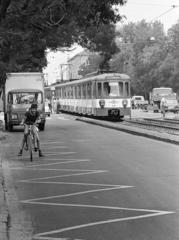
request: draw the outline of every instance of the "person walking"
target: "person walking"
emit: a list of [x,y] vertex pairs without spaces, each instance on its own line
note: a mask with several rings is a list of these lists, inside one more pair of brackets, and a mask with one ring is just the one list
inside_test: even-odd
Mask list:
[[166,101],[166,100],[163,96],[160,103],[161,114],[162,113],[164,119],[165,115]]

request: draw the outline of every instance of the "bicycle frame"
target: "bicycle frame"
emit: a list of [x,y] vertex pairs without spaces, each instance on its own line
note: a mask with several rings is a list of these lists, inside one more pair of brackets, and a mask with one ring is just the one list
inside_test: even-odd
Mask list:
[[28,127],[27,137],[26,139],[27,143],[30,156],[30,160],[33,161],[33,142],[34,138],[33,129],[32,131],[34,124],[32,123],[26,123],[26,124]]

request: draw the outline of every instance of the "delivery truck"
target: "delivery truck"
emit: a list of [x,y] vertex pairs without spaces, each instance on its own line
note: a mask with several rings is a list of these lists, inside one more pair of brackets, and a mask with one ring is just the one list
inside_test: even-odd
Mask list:
[[40,112],[40,118],[41,120],[39,124],[39,129],[43,131],[45,128],[46,117],[45,116],[45,108],[44,101],[45,103],[44,94],[44,80],[43,73],[37,72],[22,72],[18,73],[8,73],[5,85],[3,90],[4,94],[4,100],[3,102],[5,126],[6,130],[12,131],[14,126],[20,125],[21,122],[24,117],[25,113],[30,107],[32,103],[36,103],[38,107],[38,111]]
[[177,96],[175,92],[173,92],[173,89],[169,87],[162,87],[158,88],[153,88],[151,93],[150,94],[150,104],[151,104],[153,108],[153,112],[157,112],[161,111],[161,99],[164,98],[165,100],[165,110],[168,111],[175,112],[173,113],[178,112],[179,104],[178,106]]

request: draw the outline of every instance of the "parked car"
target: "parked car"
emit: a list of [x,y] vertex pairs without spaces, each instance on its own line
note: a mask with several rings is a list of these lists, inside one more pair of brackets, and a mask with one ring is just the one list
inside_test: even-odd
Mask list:
[[147,109],[148,103],[148,101],[143,98],[145,97],[141,96],[136,96],[136,95],[132,97],[132,108],[135,109]]

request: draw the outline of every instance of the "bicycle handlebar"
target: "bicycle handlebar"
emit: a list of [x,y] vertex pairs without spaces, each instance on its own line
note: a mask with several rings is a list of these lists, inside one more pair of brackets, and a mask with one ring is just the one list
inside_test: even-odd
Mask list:
[[30,122],[26,122],[26,123],[23,124],[25,125],[37,125],[37,123]]

